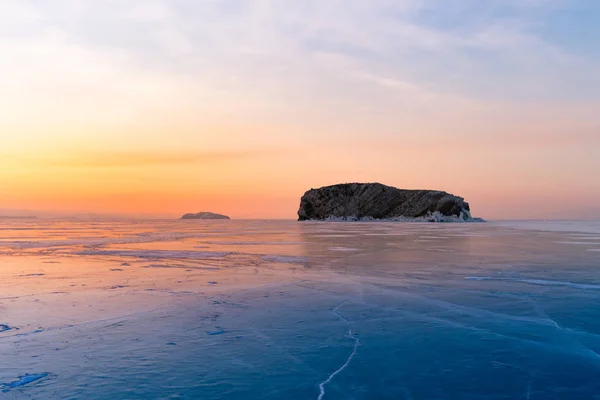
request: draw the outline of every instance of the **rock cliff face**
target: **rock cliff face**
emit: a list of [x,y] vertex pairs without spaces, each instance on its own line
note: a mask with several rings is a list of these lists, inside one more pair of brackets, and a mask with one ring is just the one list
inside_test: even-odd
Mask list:
[[482,221],[471,217],[469,204],[462,198],[442,191],[422,190],[403,190],[377,183],[348,183],[308,190],[302,197],[298,214],[300,221],[308,220],[417,220],[437,222],[452,221]]
[[195,214],[191,213],[183,215],[181,219],[212,219],[210,220],[219,219],[229,219],[231,218],[225,215],[208,212],[200,212]]

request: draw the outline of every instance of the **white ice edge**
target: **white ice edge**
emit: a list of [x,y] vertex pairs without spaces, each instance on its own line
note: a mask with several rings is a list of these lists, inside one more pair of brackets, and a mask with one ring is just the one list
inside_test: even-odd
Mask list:
[[448,216],[444,215],[438,211],[419,217],[398,217],[382,219],[376,219],[372,217],[344,216],[331,216],[322,220],[314,219],[309,219],[308,221],[344,222],[453,222],[457,223],[472,222],[486,222],[482,219],[472,217],[470,213],[466,211],[461,213],[459,216]]

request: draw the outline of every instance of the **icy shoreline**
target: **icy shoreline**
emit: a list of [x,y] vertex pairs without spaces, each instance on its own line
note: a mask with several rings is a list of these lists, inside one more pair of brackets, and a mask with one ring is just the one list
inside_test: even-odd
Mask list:
[[336,222],[422,222],[445,223],[476,223],[485,222],[485,219],[472,217],[468,212],[461,213],[460,216],[446,216],[439,212],[434,212],[421,217],[417,217],[413,218],[409,217],[401,217],[378,219],[371,217],[346,216],[340,217],[330,217],[323,219],[308,219],[304,221]]

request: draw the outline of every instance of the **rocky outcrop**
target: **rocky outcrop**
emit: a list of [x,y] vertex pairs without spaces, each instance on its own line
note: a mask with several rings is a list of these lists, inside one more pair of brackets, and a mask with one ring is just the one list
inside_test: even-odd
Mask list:
[[417,220],[438,222],[453,221],[482,221],[471,217],[469,204],[462,198],[442,191],[424,190],[409,190],[399,189],[378,183],[348,183],[308,190],[302,197],[298,214],[300,221],[307,220]]
[[230,217],[225,215],[208,212],[200,212],[195,214],[191,213],[183,215],[181,219],[204,219],[213,220],[217,219],[222,220],[226,220],[230,219]]

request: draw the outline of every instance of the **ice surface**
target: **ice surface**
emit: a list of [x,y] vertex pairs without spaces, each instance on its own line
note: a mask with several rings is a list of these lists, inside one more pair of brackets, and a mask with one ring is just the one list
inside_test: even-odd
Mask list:
[[334,378],[337,375],[347,368],[350,363],[352,359],[355,355],[360,341],[358,337],[356,337],[352,330],[350,321],[349,321],[338,311],[346,302],[346,300],[334,308],[332,312],[348,325],[348,337],[354,341],[354,343],[352,351],[347,359],[344,364],[337,369],[332,373],[331,373],[327,379],[319,384],[319,388],[320,392],[318,398],[320,400],[325,396],[325,386],[331,382]]
[[539,279],[525,279],[513,278],[491,277],[467,277],[464,279],[471,280],[483,281],[490,280],[496,280],[513,281],[531,284],[537,285],[558,286],[567,286],[580,289],[595,290],[600,290],[600,284],[590,284],[567,282],[558,281],[554,281]]
[[353,248],[344,247],[340,246],[333,246],[335,247],[330,247],[329,250],[333,251],[348,252],[359,251],[359,249]]
[[0,384],[0,386],[3,390],[2,391],[6,393],[9,389],[19,388],[18,387],[24,386],[37,381],[49,376],[49,373],[42,373],[38,374],[28,374],[21,376],[16,380],[11,382],[5,383]]
[[208,252],[204,251],[200,252],[196,251],[186,251],[184,250],[180,251],[158,250],[88,250],[84,251],[81,251],[76,254],[86,256],[94,255],[107,256],[117,256],[142,258],[163,259],[179,258],[198,259],[221,257],[228,255],[230,253],[218,252]]
[[309,259],[305,257],[293,256],[271,255],[267,255],[262,257],[262,260],[273,262],[282,263],[301,263],[299,264],[306,263]]
[[0,301],[0,386],[0,399],[76,398],[95,399],[349,399],[592,399],[600,393],[600,251],[600,224],[593,222],[489,222],[485,224],[431,224],[391,222],[330,223],[283,221],[232,221],[228,224],[189,224],[171,221],[123,222],[20,221],[0,224]]

